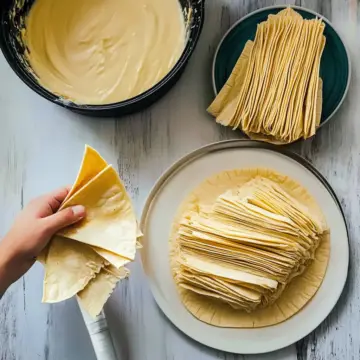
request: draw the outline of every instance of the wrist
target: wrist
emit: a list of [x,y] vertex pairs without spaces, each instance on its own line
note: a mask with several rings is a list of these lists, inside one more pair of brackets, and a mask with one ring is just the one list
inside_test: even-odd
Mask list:
[[28,271],[35,262],[35,258],[32,258],[22,252],[20,252],[13,246],[13,242],[10,237],[6,238],[6,236],[0,243],[0,295],[2,295],[10,285],[16,281]]
[[11,284],[11,280],[9,275],[11,274],[11,257],[10,257],[8,252],[0,242],[0,298],[3,294]]

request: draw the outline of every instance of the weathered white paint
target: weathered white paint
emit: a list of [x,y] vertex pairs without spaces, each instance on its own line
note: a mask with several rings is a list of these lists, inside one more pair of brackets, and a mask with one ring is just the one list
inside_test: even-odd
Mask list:
[[[35,196],[74,180],[85,142],[97,148],[106,159],[117,166],[134,201],[139,214],[148,193],[161,172],[175,160],[191,150],[216,140],[240,137],[239,133],[217,126],[204,110],[212,97],[210,65],[214,51],[221,37],[233,22],[256,8],[285,1],[221,0],[207,0],[205,26],[198,46],[182,78],[166,97],[144,112],[121,119],[100,120],[83,117],[60,108],[44,100],[27,88],[14,74],[0,55],[0,236],[4,234],[22,205]],[[313,162],[331,183],[341,199],[349,225],[351,241],[351,264],[349,281],[339,304],[330,316],[315,332],[295,346],[273,354],[258,356],[244,356],[227,354],[201,346],[182,334],[167,321],[152,299],[139,261],[131,265],[132,277],[118,286],[105,309],[119,360],[193,359],[200,360],[220,359],[281,360],[359,359],[360,340],[357,335],[360,321],[360,279],[357,269],[360,263],[358,214],[360,198],[360,143],[356,140],[360,132],[359,117],[360,83],[357,61],[360,57],[357,2],[352,0],[304,0],[289,2],[311,8],[329,17],[343,35],[350,49],[353,65],[353,77],[349,97],[341,110],[331,123],[320,131],[315,139],[290,147]],[[94,360],[95,356],[90,339],[75,299],[53,305],[41,304],[42,268],[37,264],[25,277],[12,286],[0,303],[0,360]]]

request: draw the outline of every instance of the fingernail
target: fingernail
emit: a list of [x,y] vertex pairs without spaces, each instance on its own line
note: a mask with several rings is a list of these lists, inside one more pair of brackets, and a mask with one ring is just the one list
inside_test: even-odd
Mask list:
[[78,217],[79,218],[84,217],[85,215],[85,207],[81,205],[75,205],[77,206],[73,206],[72,209],[74,216]]

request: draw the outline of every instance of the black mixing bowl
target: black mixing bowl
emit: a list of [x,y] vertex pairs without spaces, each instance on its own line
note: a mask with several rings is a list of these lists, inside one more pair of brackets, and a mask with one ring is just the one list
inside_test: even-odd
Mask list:
[[19,32],[22,20],[33,4],[34,0],[25,0],[23,6],[14,13],[14,0],[0,0],[0,47],[6,59],[19,78],[32,89],[43,97],[54,103],[81,114],[93,116],[120,116],[141,110],[153,103],[167,92],[177,81],[185,68],[188,61],[195,48],[202,29],[204,18],[204,0],[179,0],[185,14],[190,14],[190,20],[188,28],[188,37],[186,46],[180,58],[173,68],[161,81],[145,92],[137,96],[127,100],[111,104],[103,105],[81,105],[66,101],[48,91],[39,84],[30,69],[29,65],[24,56],[24,46],[20,39]]

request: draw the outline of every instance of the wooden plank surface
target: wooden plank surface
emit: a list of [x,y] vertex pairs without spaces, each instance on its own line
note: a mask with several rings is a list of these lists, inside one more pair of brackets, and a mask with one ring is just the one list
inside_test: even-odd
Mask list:
[[[217,44],[230,25],[249,12],[261,7],[285,1],[225,0],[207,0],[205,25],[200,41],[183,76],[178,83],[163,99],[146,111],[120,119],[99,120],[79,116],[49,103],[28,89],[14,74],[0,55],[0,228],[0,237],[5,233],[17,212],[33,197],[74,180],[85,142],[92,145],[117,167],[134,201],[139,216],[147,195],[159,175],[174,161],[191,150],[214,141],[240,137],[239,133],[218,126],[204,111],[213,96],[211,84],[211,62]],[[349,96],[338,115],[311,140],[290,147],[311,161],[331,183],[341,200],[349,225],[351,245],[351,265],[348,283],[338,306],[318,329],[296,345],[277,353],[259,356],[246,356],[227,354],[201,346],[182,334],[169,323],[155,304],[148,287],[139,261],[131,265],[132,277],[117,288],[105,309],[120,360],[207,359],[285,360],[356,359],[360,358],[360,339],[357,335],[360,321],[360,291],[358,269],[360,264],[359,241],[360,165],[359,116],[360,82],[357,62],[360,57],[358,14],[357,2],[352,0],[298,0],[288,2],[316,10],[332,20],[348,45],[353,63],[353,77]],[[95,358],[87,332],[75,300],[52,305],[41,304],[42,268],[38,265],[12,286],[0,303],[0,360],[94,360]]]

